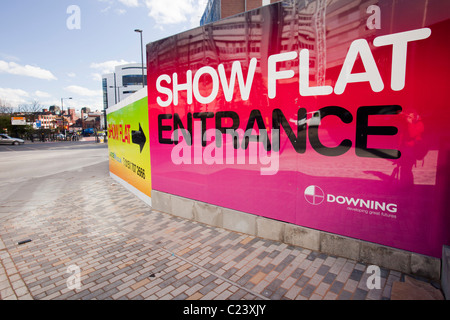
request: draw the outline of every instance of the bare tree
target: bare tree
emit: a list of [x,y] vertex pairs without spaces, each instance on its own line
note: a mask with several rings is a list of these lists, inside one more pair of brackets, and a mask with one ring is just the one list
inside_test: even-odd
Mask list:
[[0,99],[0,114],[6,114],[4,115],[13,114],[14,110],[14,108],[5,100]]
[[41,105],[40,104],[38,100],[34,100],[29,103],[30,104],[25,104],[19,105],[18,110],[19,112],[30,113],[34,113],[42,111],[43,106]]

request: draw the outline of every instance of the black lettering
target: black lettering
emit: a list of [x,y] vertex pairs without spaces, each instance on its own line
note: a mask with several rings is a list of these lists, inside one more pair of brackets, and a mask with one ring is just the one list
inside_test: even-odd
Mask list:
[[208,118],[212,118],[214,117],[214,113],[212,112],[202,112],[198,113],[194,113],[193,117],[196,118],[201,119],[202,125],[202,145],[204,148],[207,144],[206,137],[205,132],[206,134],[206,119]]
[[[260,111],[256,109],[251,111],[245,132],[245,135],[242,143],[242,147],[244,150],[248,148],[249,141],[262,142],[266,151],[271,151],[271,145],[263,119]],[[248,134],[250,133],[254,126],[256,120],[259,131],[259,135]]]
[[355,146],[355,154],[361,157],[393,159],[397,159],[401,157],[401,152],[398,150],[389,149],[367,148],[367,139],[368,135],[394,135],[398,133],[398,128],[391,126],[368,126],[368,119],[370,115],[392,115],[400,113],[402,110],[401,106],[397,105],[386,105],[384,106],[366,106],[360,107],[357,111],[356,137]]
[[[229,130],[233,130],[234,133],[236,131],[235,130],[239,128],[240,121],[239,116],[236,112],[232,111],[220,111],[216,113],[215,124],[216,130],[218,130],[222,135],[228,133],[225,131]],[[233,122],[231,127],[224,127],[222,124],[222,120],[223,118],[227,118],[232,119]],[[216,137],[216,146],[221,148],[222,144],[222,138],[217,136]],[[239,148],[238,147],[238,137],[236,137],[233,133],[234,143],[235,149]]]
[[[183,135],[184,139],[187,143],[187,145],[191,146],[192,144],[192,138],[191,140],[192,134],[192,114],[190,113],[187,114],[187,128],[185,128],[178,114],[179,113],[175,113],[173,119],[173,129],[174,131],[180,129]],[[179,140],[179,136],[175,136],[177,137],[174,137],[174,145],[178,144]]]
[[[319,127],[321,125],[310,125],[308,129],[308,134],[310,143],[314,150],[320,154],[327,156],[339,156],[347,152],[351,147],[352,143],[349,139],[345,139],[336,147],[327,147],[322,144],[319,139],[318,135]],[[329,106],[319,109],[318,113],[314,114],[314,117],[318,116],[320,117],[320,121],[327,116],[334,115],[340,118],[342,122],[347,123],[352,123],[353,117],[349,111],[341,107],[335,106]]]
[[171,131],[172,129],[172,127],[171,126],[163,125],[162,122],[163,120],[168,119],[172,119],[172,115],[170,114],[162,114],[158,115],[158,140],[160,144],[173,144],[173,142],[171,139],[163,138],[163,131]]
[[[278,130],[279,133],[281,127],[283,128],[291,143],[297,153],[304,153],[306,149],[306,108],[299,108],[297,115],[297,137],[295,134],[286,118],[280,109],[273,110],[272,117],[272,128]],[[278,134],[278,144],[274,144],[273,151],[279,152],[280,146],[280,134]]]

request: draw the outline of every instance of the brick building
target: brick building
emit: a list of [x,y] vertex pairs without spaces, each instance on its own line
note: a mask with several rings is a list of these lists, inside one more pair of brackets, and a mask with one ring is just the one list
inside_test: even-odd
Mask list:
[[209,0],[206,7],[205,11],[201,19],[200,25],[203,25],[212,22],[247,11],[255,9],[262,6],[281,1],[282,0]]
[[57,126],[57,115],[53,112],[52,112],[47,109],[43,109],[43,111],[39,113],[37,113],[37,117],[36,120],[41,122],[41,128],[46,129],[55,129]]
[[66,130],[71,126],[77,121],[78,117],[75,112],[75,109],[71,108],[62,112],[58,106],[52,106],[48,109],[44,109],[40,112],[36,113],[36,120],[41,122],[41,128],[46,129],[50,129],[63,128],[63,124]]

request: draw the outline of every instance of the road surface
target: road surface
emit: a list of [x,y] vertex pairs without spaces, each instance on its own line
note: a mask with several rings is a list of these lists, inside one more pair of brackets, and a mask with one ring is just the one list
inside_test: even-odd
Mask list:
[[99,175],[104,176],[108,169],[108,159],[107,144],[101,144],[93,142],[59,142],[55,143],[39,143],[14,146],[0,146],[0,220],[14,213],[24,209],[32,209],[57,198],[61,195],[75,193],[83,188],[83,181]]

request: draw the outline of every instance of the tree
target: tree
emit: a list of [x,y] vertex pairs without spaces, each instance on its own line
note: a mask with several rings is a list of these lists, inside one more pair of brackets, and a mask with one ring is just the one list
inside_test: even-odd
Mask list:
[[8,115],[4,114],[6,115],[0,115],[0,132],[3,133],[10,133],[12,132],[11,117],[12,116]]
[[28,113],[32,113],[41,112],[43,108],[42,104],[41,106],[38,100],[34,100],[29,103],[30,104],[25,104],[19,105],[18,110],[20,112]]
[[13,114],[14,110],[8,102],[4,100],[0,99],[0,115],[9,115]]

